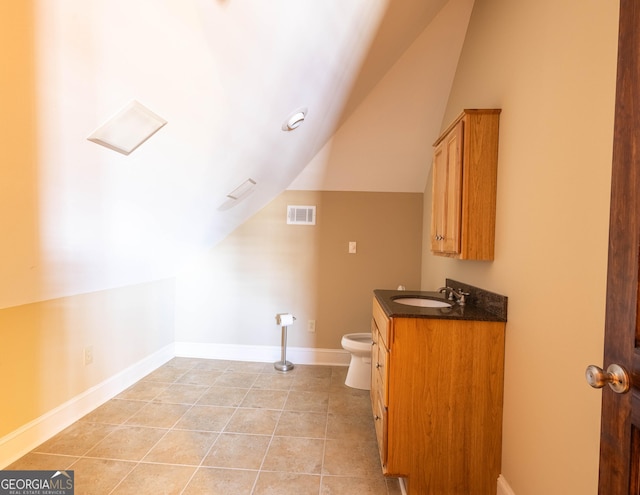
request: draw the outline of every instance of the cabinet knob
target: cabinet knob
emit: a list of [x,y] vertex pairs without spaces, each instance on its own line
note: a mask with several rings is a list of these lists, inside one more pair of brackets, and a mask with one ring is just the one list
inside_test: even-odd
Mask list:
[[374,415],[374,420],[377,421],[381,419],[380,416],[376,415]]
[[377,369],[381,368],[381,364],[380,363],[376,363],[376,367],[375,365],[376,369]]

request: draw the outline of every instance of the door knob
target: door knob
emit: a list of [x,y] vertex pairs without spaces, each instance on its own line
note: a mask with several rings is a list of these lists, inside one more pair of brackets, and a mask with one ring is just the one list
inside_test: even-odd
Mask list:
[[590,386],[594,388],[602,388],[606,383],[615,392],[620,394],[625,393],[629,390],[630,386],[629,376],[626,370],[622,367],[616,364],[611,364],[606,371],[599,367],[594,365],[591,365],[586,368],[585,375],[587,381]]

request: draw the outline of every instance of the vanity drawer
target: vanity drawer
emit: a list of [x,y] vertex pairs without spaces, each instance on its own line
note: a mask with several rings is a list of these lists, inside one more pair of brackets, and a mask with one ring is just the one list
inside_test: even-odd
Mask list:
[[390,347],[391,337],[390,338],[391,330],[391,320],[387,317],[379,303],[375,297],[373,299],[373,318],[378,329],[381,337],[384,342],[384,345],[388,348]]
[[376,359],[372,362],[372,366],[375,368],[380,386],[381,396],[384,406],[388,408],[389,400],[388,380],[389,370],[389,352],[381,341],[376,347]]
[[382,401],[382,397],[379,394],[374,403],[374,422],[381,463],[383,467],[383,472],[386,473],[387,455],[387,411]]

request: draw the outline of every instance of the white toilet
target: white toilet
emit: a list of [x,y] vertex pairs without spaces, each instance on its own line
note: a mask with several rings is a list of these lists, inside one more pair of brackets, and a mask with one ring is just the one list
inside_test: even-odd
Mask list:
[[351,359],[345,383],[349,387],[366,390],[370,390],[371,386],[371,354],[372,338],[370,333],[351,333],[343,336],[341,342],[342,347],[351,353]]

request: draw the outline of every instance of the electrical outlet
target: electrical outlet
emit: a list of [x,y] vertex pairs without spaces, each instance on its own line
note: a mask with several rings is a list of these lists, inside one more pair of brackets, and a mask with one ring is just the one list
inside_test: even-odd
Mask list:
[[86,366],[93,363],[93,348],[92,346],[88,346],[84,348],[83,353],[83,361],[85,366]]
[[316,324],[315,320],[309,320],[308,323],[308,332],[313,333],[315,333],[316,329]]
[[349,241],[348,246],[348,253],[351,254],[356,254],[357,252],[357,243],[354,241]]

